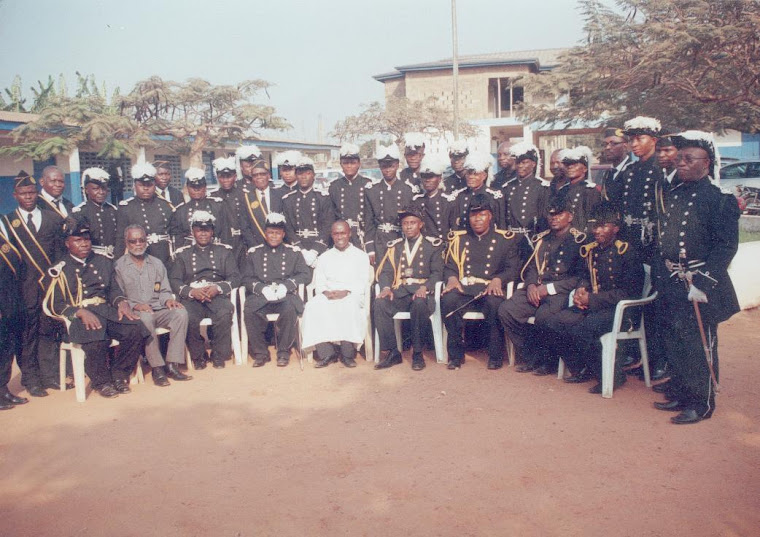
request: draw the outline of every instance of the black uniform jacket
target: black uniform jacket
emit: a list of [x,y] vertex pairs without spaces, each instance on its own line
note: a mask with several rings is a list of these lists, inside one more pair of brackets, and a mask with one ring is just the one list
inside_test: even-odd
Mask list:
[[[491,227],[484,235],[478,236],[470,231],[451,231],[446,253],[443,278],[445,283],[452,275],[458,279],[467,295],[474,296],[483,291],[488,284],[486,282],[498,277],[504,286],[518,277],[520,266],[518,245],[519,237],[512,232]],[[485,281],[471,282],[465,278],[476,278]]]
[[534,238],[534,249],[531,256],[521,271],[521,277],[526,286],[532,284],[538,285],[545,284],[550,295],[559,294],[569,294],[583,278],[585,272],[583,260],[580,254],[580,244],[585,241],[586,235],[572,228],[561,236],[548,230],[537,234]]
[[265,243],[249,249],[247,255],[243,278],[247,291],[250,295],[247,299],[247,307],[252,307],[256,311],[268,303],[262,292],[265,286],[272,284],[284,284],[288,291],[284,300],[292,302],[299,314],[303,312],[304,306],[302,299],[298,293],[298,286],[308,284],[311,278],[311,272],[305,262],[299,248],[288,244],[281,244],[274,248]]
[[196,245],[186,246],[177,250],[174,261],[169,272],[169,278],[172,289],[176,295],[183,299],[188,299],[193,284],[214,283],[220,287],[223,295],[229,296],[231,290],[240,284],[240,276],[232,247],[224,244],[210,244],[204,247]]
[[[377,279],[381,289],[391,288],[395,297],[403,297],[414,294],[422,284],[427,288],[428,293],[432,297],[437,282],[442,281],[443,273],[443,262],[442,241],[436,237],[432,237],[420,235],[416,252],[414,249],[416,242],[410,243],[404,238],[400,238],[388,243],[388,248],[376,271]],[[407,258],[407,248],[412,256],[411,260]]]
[[284,214],[286,221],[286,232],[288,240],[291,244],[299,246],[304,249],[313,249],[320,253],[324,252],[327,248],[332,224],[335,220],[334,208],[327,192],[311,188],[306,192],[296,189],[285,194],[282,201]]
[[586,288],[589,293],[588,312],[594,312],[616,306],[620,300],[641,298],[644,281],[644,271],[642,263],[636,249],[630,247],[628,243],[620,240],[617,240],[603,248],[595,241],[582,246],[580,250],[581,256],[585,261],[586,273],[578,287]]

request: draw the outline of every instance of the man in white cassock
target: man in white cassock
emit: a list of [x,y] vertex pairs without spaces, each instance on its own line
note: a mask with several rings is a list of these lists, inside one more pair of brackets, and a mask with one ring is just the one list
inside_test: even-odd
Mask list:
[[347,367],[356,367],[355,359],[356,349],[365,339],[367,324],[366,308],[371,306],[365,302],[365,290],[369,276],[369,258],[365,252],[352,245],[350,241],[351,231],[350,227],[344,220],[338,220],[331,226],[331,237],[335,246],[319,256],[314,273],[315,296],[307,302],[302,319],[302,347],[307,350],[316,347],[319,359],[314,365],[319,369],[339,359]]

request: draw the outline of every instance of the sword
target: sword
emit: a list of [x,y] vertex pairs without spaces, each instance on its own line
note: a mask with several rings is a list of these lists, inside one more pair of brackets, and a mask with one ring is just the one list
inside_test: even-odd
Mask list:
[[487,293],[486,292],[485,290],[479,293],[474,297],[460,306],[453,310],[447,314],[446,314],[445,318],[449,318],[450,316],[466,307],[476,301]]

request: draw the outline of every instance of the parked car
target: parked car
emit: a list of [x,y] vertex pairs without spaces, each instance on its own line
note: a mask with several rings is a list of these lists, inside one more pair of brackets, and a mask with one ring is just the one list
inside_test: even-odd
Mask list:
[[315,172],[315,187],[322,188],[326,189],[332,181],[342,176],[342,171],[339,169],[326,169],[324,170],[319,170]]
[[736,187],[740,185],[745,187],[760,188],[760,160],[748,160],[723,165],[720,171],[720,181],[721,187],[733,190]]

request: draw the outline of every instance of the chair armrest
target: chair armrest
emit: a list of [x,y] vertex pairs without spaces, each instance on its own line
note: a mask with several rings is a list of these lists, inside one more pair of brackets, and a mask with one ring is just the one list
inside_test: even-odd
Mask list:
[[619,301],[616,307],[624,310],[624,309],[629,307],[645,305],[650,303],[654,301],[658,295],[658,291],[656,291],[644,299],[637,299],[623,300]]

